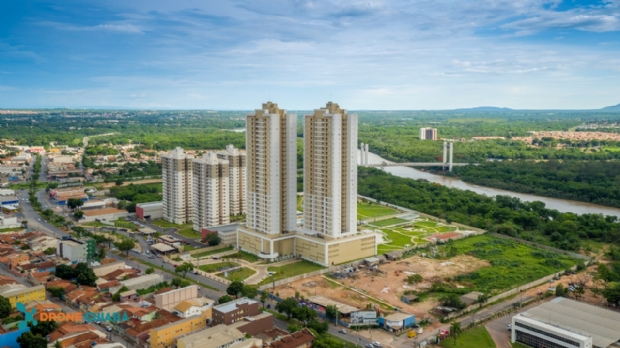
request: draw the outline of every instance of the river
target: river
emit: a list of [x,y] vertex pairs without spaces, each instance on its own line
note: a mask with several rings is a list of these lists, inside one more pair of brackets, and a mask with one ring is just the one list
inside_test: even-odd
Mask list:
[[[524,201],[539,201],[544,202],[547,208],[557,210],[561,212],[570,212],[578,214],[597,213],[605,215],[620,216],[620,208],[609,207],[583,202],[554,198],[540,196],[503,190],[471,184],[456,178],[434,174],[422,171],[409,167],[385,167],[385,171],[397,176],[405,178],[419,179],[423,179],[449,187],[454,188],[471,191],[488,196],[504,195],[518,198]],[[369,163],[380,163],[385,160],[375,154],[369,153]]]

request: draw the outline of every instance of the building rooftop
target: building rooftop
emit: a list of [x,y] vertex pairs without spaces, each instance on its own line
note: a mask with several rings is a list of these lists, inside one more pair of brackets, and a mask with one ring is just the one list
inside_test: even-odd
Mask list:
[[163,205],[163,201],[155,201],[157,202],[152,202],[140,203],[136,205],[136,206],[144,208],[147,207],[151,207],[161,205]]
[[176,250],[175,248],[163,243],[157,243],[152,245],[151,244],[151,249],[154,249],[158,251],[163,253],[168,252],[175,250]]
[[144,282],[156,281],[163,282],[165,278],[160,274],[155,273],[151,274],[145,275],[130,279],[122,281],[121,284],[122,284],[129,287],[129,286],[138,285]]
[[314,341],[315,337],[306,327],[302,330],[287,336],[282,337],[278,340],[272,342],[265,347],[269,348],[296,348],[303,345]]
[[307,299],[308,302],[311,302],[319,305],[325,307],[332,305],[336,306],[339,312],[343,314],[347,314],[359,311],[360,309],[352,306],[335,301],[322,296],[312,296]]
[[400,313],[393,313],[386,316],[385,315],[385,320],[392,321],[401,321],[411,317],[415,315],[411,314],[399,312]]
[[227,313],[236,309],[238,304],[253,304],[258,303],[257,301],[245,298],[242,298],[237,300],[223,304],[213,307],[213,308],[218,310],[218,311],[223,313]]
[[208,328],[188,335],[184,337],[178,338],[178,341],[183,340],[185,348],[204,348],[219,347],[231,342],[238,340],[242,340],[245,338],[245,334],[234,328],[229,327],[223,324],[221,324],[214,327]]
[[85,216],[95,216],[111,214],[120,213],[127,213],[127,211],[114,208],[103,208],[105,209],[85,210],[83,212]]
[[592,337],[593,345],[599,347],[607,347],[619,341],[620,341],[620,313],[598,307],[566,298],[558,297],[551,301],[528,310],[519,316],[531,319],[557,327],[562,328],[575,333]]

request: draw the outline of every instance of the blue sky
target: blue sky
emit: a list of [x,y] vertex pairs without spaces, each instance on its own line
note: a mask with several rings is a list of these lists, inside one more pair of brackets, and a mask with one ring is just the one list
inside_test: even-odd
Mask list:
[[0,1],[0,108],[29,107],[126,107],[151,108],[254,109],[269,98],[288,109],[309,109],[318,107],[331,99],[350,109],[447,109],[488,105],[526,109],[580,109],[597,108],[620,103],[620,0],[597,1],[523,0],[347,0],[268,0],[197,1],[191,0],[117,0],[95,1],[78,0],[30,1]]

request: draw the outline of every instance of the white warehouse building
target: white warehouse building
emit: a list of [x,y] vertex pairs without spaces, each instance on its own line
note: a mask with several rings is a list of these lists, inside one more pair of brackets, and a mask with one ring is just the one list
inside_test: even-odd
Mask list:
[[620,340],[620,313],[616,312],[566,298],[558,297],[551,301],[531,309],[512,318],[512,327],[511,342],[518,342],[533,347],[560,348],[598,348],[617,347]]

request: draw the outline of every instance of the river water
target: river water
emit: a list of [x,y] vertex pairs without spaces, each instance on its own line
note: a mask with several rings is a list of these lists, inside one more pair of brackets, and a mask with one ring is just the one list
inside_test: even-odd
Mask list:
[[[405,178],[419,179],[423,179],[449,187],[472,191],[481,194],[489,196],[503,195],[515,197],[525,201],[540,201],[546,204],[547,208],[557,210],[561,212],[570,212],[578,214],[595,213],[599,213],[605,215],[611,215],[620,217],[620,208],[609,207],[583,202],[553,198],[509,191],[471,184],[458,179],[430,173],[422,171],[409,167],[385,167],[385,171],[397,176]],[[368,163],[380,163],[385,160],[375,154],[369,153]]]

